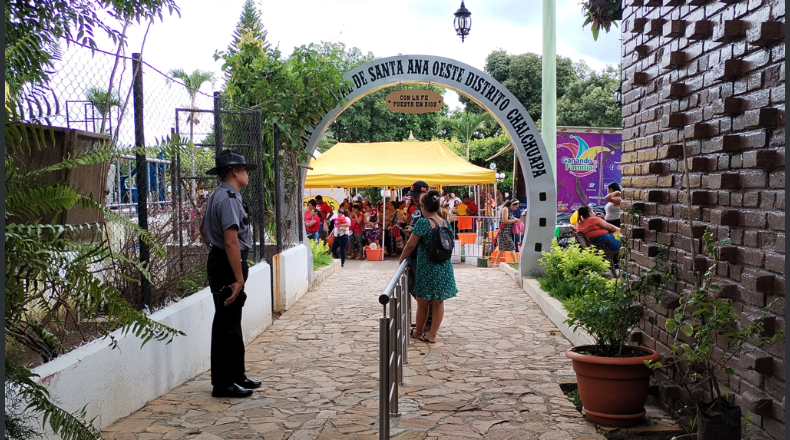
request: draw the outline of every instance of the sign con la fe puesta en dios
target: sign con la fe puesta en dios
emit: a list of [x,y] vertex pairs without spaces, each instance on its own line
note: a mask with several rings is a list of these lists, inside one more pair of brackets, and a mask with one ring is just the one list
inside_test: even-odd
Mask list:
[[419,114],[440,111],[444,104],[443,98],[439,92],[424,90],[403,90],[401,91],[394,91],[388,94],[385,100],[387,108],[393,111],[412,114]]

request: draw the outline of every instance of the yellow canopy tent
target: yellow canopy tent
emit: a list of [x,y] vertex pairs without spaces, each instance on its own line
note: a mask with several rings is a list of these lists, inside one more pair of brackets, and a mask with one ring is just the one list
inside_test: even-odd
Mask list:
[[495,183],[495,171],[471,164],[462,159],[438,141],[420,142],[401,142],[359,143],[339,143],[312,161],[306,177],[305,188],[343,187],[348,188],[373,187],[407,187],[420,179],[433,186],[486,184]]

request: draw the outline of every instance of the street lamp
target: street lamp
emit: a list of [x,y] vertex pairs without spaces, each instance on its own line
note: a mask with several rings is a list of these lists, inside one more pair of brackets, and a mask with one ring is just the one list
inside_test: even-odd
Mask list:
[[615,89],[614,94],[614,100],[615,104],[619,107],[622,107],[622,83]]
[[460,7],[454,14],[455,18],[454,25],[457,35],[461,37],[463,43],[465,38],[469,34],[471,27],[471,14],[469,10],[465,8],[463,0]]

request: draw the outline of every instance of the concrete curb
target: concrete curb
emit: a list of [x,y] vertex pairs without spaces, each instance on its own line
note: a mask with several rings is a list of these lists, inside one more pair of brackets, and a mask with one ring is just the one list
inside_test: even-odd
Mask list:
[[580,330],[574,332],[571,327],[564,322],[567,318],[567,311],[559,300],[550,296],[541,289],[537,280],[526,276],[523,280],[523,289],[540,307],[550,320],[558,327],[560,331],[574,346],[587,345],[591,345],[595,343],[589,334]]
[[341,261],[338,259],[333,259],[333,262],[326,266],[316,269],[314,273],[313,282],[309,286],[308,290],[311,291],[318,287],[322,281],[326,279],[330,276],[335,272],[341,268]]
[[499,268],[509,276],[522,288],[523,283],[521,278],[520,278],[518,270],[513,268],[507,263],[500,263]]

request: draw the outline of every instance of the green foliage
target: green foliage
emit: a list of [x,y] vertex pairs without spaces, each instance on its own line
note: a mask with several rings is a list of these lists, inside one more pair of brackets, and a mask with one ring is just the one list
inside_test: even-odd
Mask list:
[[[666,249],[660,245],[652,267],[646,270],[636,271],[631,255],[631,250],[627,240],[623,240],[619,262],[627,267],[618,271],[615,278],[607,279],[598,273],[589,273],[579,282],[581,294],[569,300],[566,304],[568,316],[565,322],[571,326],[574,331],[580,328],[589,333],[595,342],[595,355],[609,357],[623,356],[625,352],[625,341],[632,330],[642,319],[643,307],[651,302],[658,302],[664,293],[667,284],[675,282],[675,278],[665,265],[666,257]],[[629,215],[629,224],[639,224],[639,218],[633,210]]]
[[[265,42],[256,38],[252,32],[243,33],[237,54],[217,52],[214,59],[223,59],[222,69],[230,74],[224,94],[232,106],[260,111],[262,123],[261,130],[265,156],[260,159],[262,182],[251,182],[250,188],[264,187],[265,212],[272,213],[275,199],[273,195],[274,181],[273,126],[279,131],[281,172],[284,208],[296,210],[301,208],[300,165],[308,161],[309,157],[303,147],[315,127],[328,112],[346,101],[340,92],[353,85],[345,81],[337,66],[342,56],[337,49],[326,50],[312,45],[295,48],[291,55],[285,59],[278,48],[267,48]],[[238,117],[230,115],[223,118],[223,129],[227,132],[245,130]],[[296,239],[298,223],[293,223],[284,233],[285,246]]]
[[330,248],[326,241],[322,240],[309,240],[311,252],[313,256],[313,271],[321,267],[331,264],[333,260],[332,256],[329,252]]
[[99,112],[102,117],[106,117],[110,111],[112,107],[120,107],[121,103],[120,98],[117,92],[110,95],[107,90],[99,87],[91,87],[86,90],[86,98]]
[[553,239],[550,252],[543,252],[540,263],[546,274],[538,280],[542,289],[558,299],[564,300],[584,295],[591,286],[585,286],[584,282],[587,277],[594,274],[599,276],[605,273],[608,267],[608,263],[604,257],[604,252],[594,247],[581,249],[576,243],[563,248]]
[[337,142],[397,142],[407,140],[411,130],[416,140],[431,140],[441,129],[443,115],[447,114],[447,106],[443,107],[441,111],[421,114],[411,114],[394,112],[387,108],[385,100],[386,96],[393,91],[418,89],[435,91],[443,94],[445,90],[439,87],[419,84],[415,85],[404,85],[388,87],[374,92],[364,97],[347,107],[330,126]]
[[[5,169],[5,335],[7,340],[40,356],[46,362],[66,351],[62,339],[70,327],[101,317],[104,324],[98,329],[104,336],[119,328],[122,333],[131,333],[140,338],[144,344],[151,340],[168,341],[182,332],[155,322],[122,299],[118,290],[104,281],[119,263],[134,268],[133,273],[115,274],[131,280],[140,275],[149,277],[148,269],[137,262],[113,253],[105,229],[99,224],[64,225],[57,222],[65,211],[78,207],[99,212],[108,221],[126,228],[150,246],[152,255],[162,259],[165,255],[163,246],[157,243],[152,234],[94,200],[91,195],[82,195],[64,183],[51,178],[53,174],[64,170],[104,163],[113,158],[114,152],[109,145],[99,145],[95,150],[65,157],[61,162],[38,169],[25,169],[22,159],[47,148],[54,148],[54,133],[46,127],[18,122],[13,103],[5,125],[6,144]],[[29,369],[6,358],[6,384],[11,384],[32,412],[41,414],[44,421],[64,439],[98,438],[98,433],[84,417],[85,412],[68,413],[51,402],[46,389],[38,383],[36,377]]]
[[[262,41],[264,45],[264,49],[268,49],[270,45],[266,40],[268,33],[264,28],[261,19],[260,13],[253,0],[246,0],[245,4],[243,5],[239,20],[233,33],[231,42],[226,50],[226,53],[232,55],[238,52],[243,34],[247,33],[254,39]],[[230,72],[226,71],[225,80],[229,80]]]
[[336,64],[339,53],[326,54],[319,52],[313,44],[296,48],[288,58],[284,59],[278,48],[268,50],[261,40],[256,39],[251,32],[243,34],[237,54],[215,53],[215,59],[223,59],[222,71],[231,71],[226,90],[234,105],[259,109],[264,120],[279,127],[283,146],[292,151],[298,151],[303,143],[302,137],[308,135],[325,114],[345,101],[340,94],[341,88],[353,85],[344,80]]
[[190,270],[185,273],[178,279],[177,286],[179,292],[179,296],[184,297],[196,292],[204,288],[208,285],[208,280],[205,268],[195,268]]
[[35,96],[31,84],[41,85],[46,91],[50,75],[54,68],[54,62],[61,57],[60,45],[62,37],[67,43],[74,42],[96,49],[94,37],[97,31],[102,31],[117,45],[122,39],[121,33],[112,25],[120,25],[128,21],[152,21],[156,18],[162,19],[164,10],[181,14],[174,0],[137,0],[133,1],[117,0],[96,1],[92,0],[38,0],[34,2],[18,1],[5,1],[5,77],[9,84],[11,95],[20,102],[41,99],[41,95]]
[[[191,101],[190,104],[191,108],[195,108],[195,102],[199,89],[205,82],[209,82],[213,85],[215,81],[214,73],[210,71],[206,71],[197,69],[188,74],[184,69],[174,69],[168,72],[168,76],[180,80],[188,93]],[[168,78],[166,82],[169,86],[173,81]]]
[[557,102],[557,124],[567,126],[622,127],[622,112],[620,108],[614,101],[614,91],[620,84],[620,77],[621,73],[619,67],[608,66],[599,73],[591,72],[581,80],[570,84],[566,89],[564,94]]
[[673,342],[670,346],[673,356],[667,363],[656,362],[648,365],[653,369],[668,367],[678,370],[680,383],[689,390],[700,386],[706,388],[708,393],[718,399],[727,398],[726,387],[723,392],[720,384],[721,373],[731,377],[737,373],[728,364],[746,345],[760,346],[784,340],[784,330],[771,335],[765,333],[764,322],[779,299],[773,301],[760,311],[760,315],[744,324],[737,308],[726,299],[717,298],[716,293],[722,288],[714,282],[719,263],[719,246],[731,244],[728,238],[718,242],[714,240],[712,230],[708,228],[702,238],[705,251],[713,260],[693,290],[681,296],[680,304],[666,321],[665,328],[673,337]]
[[[542,85],[542,56],[532,53],[517,55],[510,55],[503,49],[498,49],[487,55],[484,70],[512,93],[522,104],[534,121],[541,119]],[[572,60],[557,55],[556,70],[557,100],[563,96],[568,85],[578,80]],[[485,111],[469,99],[461,95],[460,100],[464,103],[467,110],[477,113]]]
[[14,389],[14,386],[9,382],[5,382],[5,415],[4,419],[5,435],[5,440],[26,440],[38,437],[38,433],[34,428],[37,422],[31,414],[25,411],[25,402],[18,395]]
[[481,139],[486,131],[491,129],[492,126],[497,126],[490,114],[486,112],[481,113],[463,112],[456,116],[449,118],[445,118],[442,122],[448,133],[456,137],[461,143],[465,145],[465,153],[464,157],[469,161],[471,160],[470,147],[470,143],[472,139]]
[[612,24],[617,26],[617,22],[621,20],[623,11],[622,0],[589,0],[581,2],[582,8],[582,13],[585,18],[585,22],[582,25],[584,28],[587,24],[591,24],[591,29],[594,40],[597,40],[601,29],[604,29],[607,34],[609,32]]
[[[608,66],[599,73],[591,72],[589,67],[582,61],[574,63],[570,59],[557,56],[557,108],[558,126],[621,127],[621,109],[614,103],[613,94],[620,81],[619,67]],[[490,53],[486,59],[485,71],[501,83],[520,100],[540,129],[542,93],[542,61],[541,56],[529,53],[521,55],[508,55],[504,50],[500,49]],[[466,111],[481,113],[485,111],[462,94],[459,99],[465,104]]]

